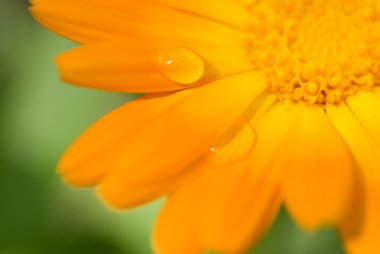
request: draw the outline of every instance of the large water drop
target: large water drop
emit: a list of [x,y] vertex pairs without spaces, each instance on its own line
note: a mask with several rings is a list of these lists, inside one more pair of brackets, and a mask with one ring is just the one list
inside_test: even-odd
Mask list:
[[205,67],[204,62],[200,56],[195,52],[190,49],[182,47],[177,47],[162,51],[159,58],[160,68],[163,75],[168,79],[179,84],[184,85],[188,85],[196,82],[201,79],[204,73]]

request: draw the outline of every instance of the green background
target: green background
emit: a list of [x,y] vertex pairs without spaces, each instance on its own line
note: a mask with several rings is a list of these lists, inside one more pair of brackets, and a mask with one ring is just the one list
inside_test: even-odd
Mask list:
[[[151,227],[162,202],[160,201],[132,211],[116,212],[104,206],[96,196],[94,189],[76,189],[64,184],[56,173],[55,166],[60,156],[73,140],[93,122],[101,116],[134,97],[129,95],[89,90],[61,83],[53,61],[55,55],[76,45],[49,32],[36,23],[29,14],[27,1],[17,0],[0,0],[0,254],[58,253],[67,254],[114,254],[118,253],[145,254],[151,253],[149,240]],[[258,254],[342,254],[338,238],[332,230],[327,229],[314,233],[303,234],[291,221],[283,210],[271,230],[251,253]]]

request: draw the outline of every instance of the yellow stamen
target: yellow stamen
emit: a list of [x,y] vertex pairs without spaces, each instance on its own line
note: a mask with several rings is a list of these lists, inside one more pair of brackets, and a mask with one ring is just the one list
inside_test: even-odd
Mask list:
[[257,69],[267,72],[269,89],[276,94],[280,100],[288,100],[323,105],[327,103],[338,104],[345,101],[347,97],[363,90],[370,90],[380,85],[380,8],[376,0],[355,0],[351,1],[335,0],[330,1],[320,0],[286,0],[282,1],[272,0],[265,1],[252,1],[247,5],[252,15],[252,20],[249,27],[250,36],[248,46],[251,61]]

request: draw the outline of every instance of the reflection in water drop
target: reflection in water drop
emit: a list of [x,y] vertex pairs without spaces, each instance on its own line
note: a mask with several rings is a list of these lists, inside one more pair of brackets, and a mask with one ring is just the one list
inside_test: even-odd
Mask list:
[[191,50],[186,48],[181,47],[177,47],[164,51],[160,55],[159,59],[160,65],[160,69],[163,75],[168,79],[179,84],[186,85],[191,84],[201,79],[204,73],[205,67],[204,63],[202,59],[198,54]]
[[222,165],[226,165],[236,163],[248,157],[252,153],[255,146],[257,137],[252,127],[248,124],[244,122],[239,122],[230,128],[230,129],[210,150],[206,157],[209,162],[213,164]]

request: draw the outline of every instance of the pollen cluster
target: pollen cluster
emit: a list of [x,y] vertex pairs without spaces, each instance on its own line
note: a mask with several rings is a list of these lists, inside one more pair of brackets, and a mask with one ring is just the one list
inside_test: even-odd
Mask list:
[[256,0],[246,5],[252,15],[252,19],[249,28],[249,39],[247,43],[250,57],[255,69],[266,72],[269,89],[276,94],[280,100],[290,100],[296,102],[305,102],[311,104],[338,104],[345,101],[347,97],[355,94],[359,91],[373,89],[380,84],[380,1],[374,0],[265,0]]

